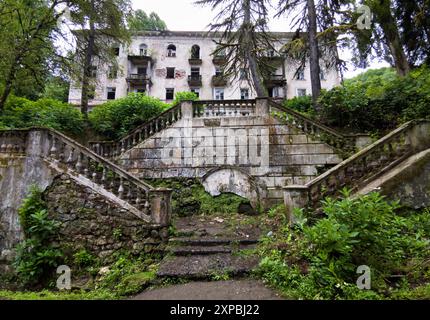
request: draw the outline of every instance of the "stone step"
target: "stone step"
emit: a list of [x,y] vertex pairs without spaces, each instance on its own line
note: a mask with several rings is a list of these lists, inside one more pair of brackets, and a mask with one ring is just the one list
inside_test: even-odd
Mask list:
[[242,250],[247,249],[251,249],[255,248],[255,244],[244,244],[240,245],[213,245],[209,246],[203,245],[196,245],[174,246],[167,246],[166,251],[171,253],[175,255],[204,255],[222,253],[233,253]]
[[233,239],[235,238],[198,238],[178,237],[168,239],[170,244],[174,245],[187,246],[208,246],[231,245],[247,245],[254,244],[258,243],[258,239],[252,238],[247,239],[243,238]]
[[164,258],[160,265],[157,275],[159,277],[184,278],[187,279],[210,279],[214,276],[227,274],[230,276],[238,276],[245,275],[258,266],[259,259],[254,256],[247,256],[233,255],[229,253],[218,253],[216,254],[184,256],[169,256]]

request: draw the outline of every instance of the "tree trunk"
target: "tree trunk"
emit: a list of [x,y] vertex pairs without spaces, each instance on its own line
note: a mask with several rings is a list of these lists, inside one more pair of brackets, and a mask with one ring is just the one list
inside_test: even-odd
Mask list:
[[243,0],[244,19],[243,23],[245,27],[245,30],[248,35],[249,36],[245,36],[246,42],[247,41],[244,45],[246,56],[247,63],[249,64],[250,74],[251,72],[252,81],[258,97],[263,97],[267,96],[267,89],[265,88],[263,80],[257,64],[257,60],[254,49],[249,41],[251,38],[250,32],[251,34],[250,26],[251,28],[251,9],[250,0]]
[[320,73],[319,56],[320,56],[319,52],[317,34],[317,21],[315,5],[314,0],[307,0],[308,14],[309,27],[308,32],[310,52],[310,70],[312,93],[312,99],[314,106],[315,110],[318,111],[317,100],[320,94],[321,88]]
[[388,46],[394,62],[397,73],[401,76],[407,75],[410,71],[410,67],[405,53],[401,43],[399,32],[396,21],[391,12],[391,0],[381,0],[379,6],[375,12],[378,21],[383,31],[385,40]]
[[5,82],[5,87],[2,94],[0,98],[0,114],[3,110],[6,102],[11,92],[14,79],[15,79],[15,74],[17,65],[20,60],[20,56],[19,56],[15,58],[15,63],[12,65]]
[[[94,53],[95,39],[95,28],[94,23],[92,17],[90,17],[88,38],[87,47],[85,52],[84,65],[84,69],[82,81],[81,98],[81,111],[84,117],[84,118],[88,118],[88,109],[90,80],[92,72],[92,58]],[[94,8],[94,3],[92,0],[92,4]]]

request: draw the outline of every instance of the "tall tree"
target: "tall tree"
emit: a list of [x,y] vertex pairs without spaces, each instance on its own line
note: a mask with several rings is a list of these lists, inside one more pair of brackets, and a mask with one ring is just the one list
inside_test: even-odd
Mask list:
[[162,31],[167,30],[167,25],[155,12],[151,12],[149,16],[142,9],[138,9],[129,16],[127,20],[129,29],[134,32],[137,31]]
[[30,81],[35,82],[42,86],[49,69],[49,60],[53,57],[55,52],[53,43],[52,34],[56,27],[56,23],[61,13],[57,12],[57,6],[64,1],[24,0],[2,0],[0,4],[0,82],[2,87],[0,98],[0,113],[6,102],[14,87],[17,83],[24,84]]
[[234,80],[241,74],[245,73],[246,77],[256,92],[258,96],[267,96],[267,90],[264,84],[264,76],[274,70],[273,67],[268,64],[266,58],[268,51],[275,50],[273,45],[276,41],[268,31],[268,0],[200,0],[195,2],[200,5],[210,5],[213,10],[217,12],[214,23],[210,24],[210,31],[219,32],[219,40],[215,40],[218,46],[213,55],[222,54],[226,56],[224,66],[224,74]]
[[93,67],[103,67],[109,64],[117,65],[115,46],[119,47],[120,44],[129,42],[129,33],[126,26],[126,20],[130,13],[131,9],[129,0],[74,0],[69,3],[70,13],[73,24],[81,26],[82,29],[74,32],[77,41],[76,58],[76,65],[72,69],[72,73],[81,83],[81,110],[85,117],[88,115],[88,105],[91,88],[96,80],[93,76]]

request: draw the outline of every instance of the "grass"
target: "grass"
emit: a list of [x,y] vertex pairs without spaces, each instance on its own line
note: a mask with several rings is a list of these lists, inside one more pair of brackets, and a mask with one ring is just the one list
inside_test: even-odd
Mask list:
[[94,290],[86,292],[87,291],[77,291],[67,292],[53,291],[45,290],[37,292],[31,291],[18,291],[0,290],[0,300],[117,300],[122,298],[109,290]]

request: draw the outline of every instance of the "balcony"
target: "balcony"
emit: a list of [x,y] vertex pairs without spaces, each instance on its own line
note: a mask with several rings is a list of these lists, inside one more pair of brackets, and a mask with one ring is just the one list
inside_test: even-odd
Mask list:
[[214,56],[213,60],[213,64],[216,65],[221,65],[225,64],[227,60],[225,56],[221,55],[216,55],[218,56]]
[[286,80],[284,75],[270,75],[269,77],[264,80],[266,81],[264,81],[267,87],[283,86],[286,85]]
[[146,53],[141,53],[143,54],[134,54],[128,55],[128,60],[132,62],[133,64],[138,65],[148,64],[148,62],[152,62],[152,57],[150,56]]
[[127,78],[126,77],[126,81],[132,85],[137,86],[141,85],[142,86],[149,84],[151,84],[151,79],[148,75],[144,74],[129,74]]
[[202,76],[200,75],[189,75],[188,78],[188,83],[190,87],[201,87],[202,85]]
[[277,54],[273,54],[271,55],[267,55],[262,58],[263,61],[268,64],[274,66],[279,67],[283,63],[285,59],[283,56]]
[[212,78],[212,86],[217,87],[221,87],[226,86],[228,82],[226,77],[223,75],[214,75]]
[[192,65],[201,65],[202,63],[202,59],[194,57],[190,57],[192,58],[189,58],[189,64]]

